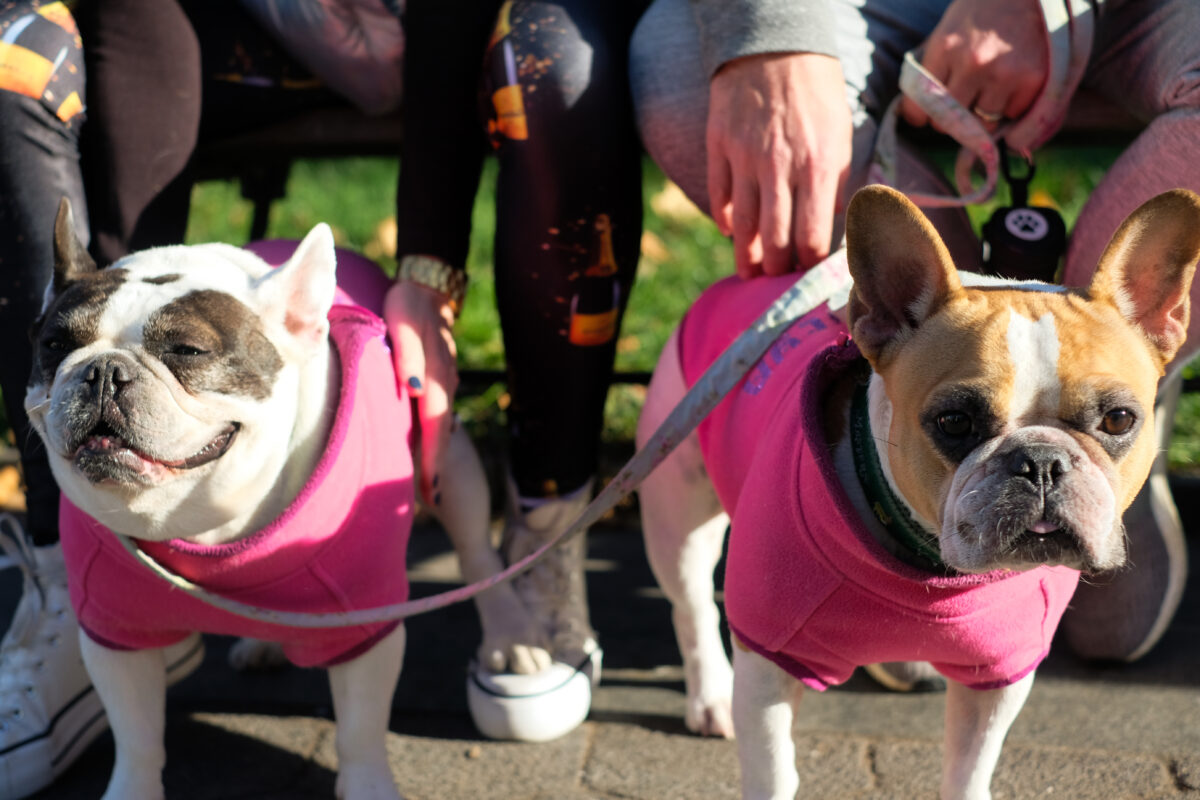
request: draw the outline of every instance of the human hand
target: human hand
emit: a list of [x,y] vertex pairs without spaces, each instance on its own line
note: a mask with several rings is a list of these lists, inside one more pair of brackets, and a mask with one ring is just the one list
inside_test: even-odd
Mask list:
[[[956,0],[947,9],[925,45],[922,64],[964,107],[974,111],[991,131],[1004,119],[1019,119],[1037,98],[1047,77],[1048,57],[1041,13],[1037,0],[1017,0],[1000,4],[992,0]],[[910,98],[904,97],[900,111],[909,123],[919,127],[930,122],[928,115]]]
[[778,275],[792,270],[797,260],[802,268],[812,267],[830,252],[835,212],[841,210],[851,156],[852,126],[840,63],[836,58],[814,53],[778,53],[743,57],[727,63],[712,77],[706,136],[708,189],[711,215],[724,236],[732,235],[737,273],[745,279],[759,274]]
[[393,357],[398,378],[417,401],[420,436],[421,498],[431,509],[440,504],[440,494],[438,490],[440,468],[450,435],[453,418],[451,405],[458,383],[455,342],[453,336],[454,313],[447,298],[436,290],[408,281],[398,281],[387,291],[384,302],[384,320],[393,345]]

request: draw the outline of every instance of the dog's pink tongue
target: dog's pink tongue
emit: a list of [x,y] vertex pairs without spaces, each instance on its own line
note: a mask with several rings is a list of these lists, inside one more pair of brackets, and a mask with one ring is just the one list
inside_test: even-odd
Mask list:
[[1031,532],[1039,534],[1048,534],[1058,530],[1058,526],[1046,520],[1040,520],[1032,525],[1029,529]]

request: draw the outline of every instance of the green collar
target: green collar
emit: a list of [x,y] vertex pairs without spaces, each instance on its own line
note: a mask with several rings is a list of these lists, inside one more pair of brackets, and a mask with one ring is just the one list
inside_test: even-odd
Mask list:
[[908,560],[936,572],[944,572],[947,568],[942,560],[935,540],[913,520],[908,508],[893,492],[884,475],[870,426],[867,392],[867,386],[864,382],[856,388],[850,410],[851,445],[855,469],[869,507],[890,536],[910,556]]

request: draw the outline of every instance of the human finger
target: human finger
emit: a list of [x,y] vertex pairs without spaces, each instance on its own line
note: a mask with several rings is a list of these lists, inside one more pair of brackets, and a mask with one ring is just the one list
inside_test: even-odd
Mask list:
[[781,275],[791,270],[794,261],[792,243],[794,216],[794,204],[804,199],[794,197],[795,187],[781,175],[776,175],[763,185],[769,187],[760,193],[761,208],[758,227],[762,250],[762,271],[769,275]]
[[749,278],[761,274],[762,244],[758,228],[760,199],[757,182],[748,176],[734,178],[732,201],[732,225],[733,247],[737,274],[743,278]]
[[733,231],[732,224],[732,172],[721,141],[715,134],[710,133],[707,149],[707,166],[706,170],[709,199],[710,215],[717,227],[724,236],[731,236]]

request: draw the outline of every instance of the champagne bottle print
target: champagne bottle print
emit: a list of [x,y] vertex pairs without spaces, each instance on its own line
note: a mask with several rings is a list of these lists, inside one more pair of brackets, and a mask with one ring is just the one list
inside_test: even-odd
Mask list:
[[587,346],[602,345],[612,340],[616,334],[620,300],[620,286],[616,279],[617,267],[613,251],[610,220],[607,214],[598,214],[595,223],[598,242],[595,259],[579,279],[579,290],[571,297],[569,341],[576,345]]

